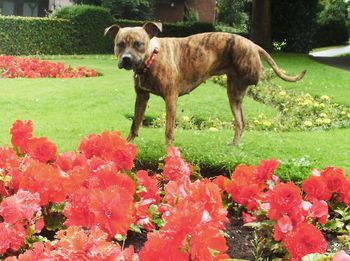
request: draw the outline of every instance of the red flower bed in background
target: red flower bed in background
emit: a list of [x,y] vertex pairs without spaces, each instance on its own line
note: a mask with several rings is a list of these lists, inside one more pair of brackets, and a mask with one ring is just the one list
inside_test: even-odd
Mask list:
[[[334,200],[345,207],[349,205],[349,180],[339,168],[327,168],[322,171],[313,171],[313,175],[303,182],[303,194],[300,188],[292,183],[283,183],[273,174],[279,163],[275,160],[263,161],[257,166],[238,165],[230,179],[220,176],[212,181],[208,179],[192,179],[192,166],[182,159],[178,148],[169,146],[162,175],[150,175],[147,171],[141,170],[135,173],[131,171],[136,154],[135,146],[126,142],[117,131],[89,135],[81,141],[78,152],[56,153],[56,145],[44,137],[33,137],[32,121],[16,121],[11,128],[13,149],[6,146],[0,147],[0,257],[7,261],[22,260],[116,260],[137,261],[170,260],[189,261],[224,260],[228,258],[226,240],[223,231],[227,222],[227,211],[222,198],[229,199],[229,204],[236,204],[245,209],[242,213],[244,222],[256,222],[262,217],[274,225],[273,238],[288,251],[287,256],[291,260],[301,260],[304,255],[315,253],[326,253],[326,241],[320,229],[329,217],[328,201]],[[129,230],[141,232],[147,230],[147,241],[137,254],[132,246],[124,249],[124,241]],[[40,232],[44,228],[55,231],[56,240],[52,241],[43,238]],[[336,261],[350,257],[343,251],[326,259]],[[322,188],[319,192],[315,186]]]
[[41,61],[36,58],[21,58],[13,56],[0,56],[0,73],[3,78],[74,78],[89,77],[93,77],[97,76],[97,72],[93,69],[89,70],[84,67],[72,68],[71,66],[65,67],[62,62],[51,62],[43,60]]

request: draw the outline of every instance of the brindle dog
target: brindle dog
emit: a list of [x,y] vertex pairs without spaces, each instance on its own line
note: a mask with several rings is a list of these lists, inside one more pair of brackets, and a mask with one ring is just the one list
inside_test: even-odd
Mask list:
[[249,85],[256,85],[263,70],[261,58],[265,59],[279,77],[286,81],[294,82],[303,78],[305,71],[296,76],[287,76],[281,71],[268,53],[263,49],[246,38],[233,34],[217,32],[198,34],[184,38],[159,38],[155,37],[162,29],[162,24],[149,22],[142,27],[122,28],[116,24],[106,28],[105,33],[113,37],[115,42],[115,54],[118,59],[118,67],[134,71],[136,97],[134,117],[127,140],[131,141],[138,135],[138,131],[143,119],[150,93],[161,96],[164,100],[166,105],[166,125],[165,136],[167,145],[173,141],[176,111],[176,105],[178,97],[187,94],[213,75],[227,74],[227,93],[231,109],[235,119],[235,131],[233,145],[239,144],[242,133],[245,126],[242,109],[242,101]]

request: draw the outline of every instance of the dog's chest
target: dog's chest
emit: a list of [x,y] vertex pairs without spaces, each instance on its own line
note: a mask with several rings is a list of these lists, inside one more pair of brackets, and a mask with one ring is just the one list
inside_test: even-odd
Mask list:
[[146,77],[135,74],[134,76],[136,88],[153,94],[162,96],[162,93],[158,87],[159,84],[150,77]]

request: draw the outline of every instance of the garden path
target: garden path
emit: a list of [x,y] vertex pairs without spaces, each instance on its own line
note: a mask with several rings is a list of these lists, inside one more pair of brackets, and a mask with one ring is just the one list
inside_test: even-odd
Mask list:
[[315,52],[311,52],[310,54],[313,58],[315,60],[321,63],[322,63],[335,67],[350,71],[350,56],[339,56],[341,55],[350,53],[350,45],[346,45],[348,46],[343,46],[330,49],[322,51]]

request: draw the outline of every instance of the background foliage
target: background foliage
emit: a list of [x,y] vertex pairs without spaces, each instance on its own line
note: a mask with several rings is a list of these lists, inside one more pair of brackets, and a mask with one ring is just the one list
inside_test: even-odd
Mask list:
[[323,10],[320,12],[317,23],[318,23],[318,27],[314,39],[316,47],[330,45],[341,44],[346,43],[349,39],[349,29],[348,10],[349,4],[341,0],[332,0],[327,4],[326,2],[323,6]]
[[287,51],[307,53],[312,48],[313,42],[313,32],[315,32],[316,26],[316,20],[318,9],[318,0],[310,0],[306,1],[302,0],[296,0],[292,1],[288,0],[272,0],[272,40],[278,42],[285,42],[283,50]]

